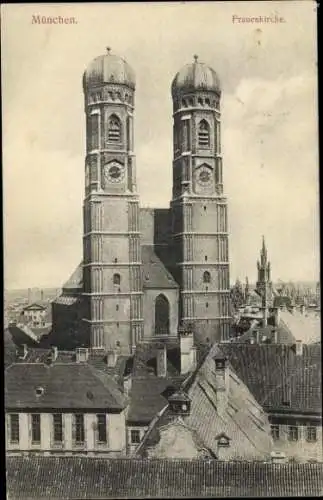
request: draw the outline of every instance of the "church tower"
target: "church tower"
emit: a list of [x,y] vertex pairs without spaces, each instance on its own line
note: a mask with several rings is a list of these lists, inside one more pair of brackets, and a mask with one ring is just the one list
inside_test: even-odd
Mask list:
[[223,193],[221,142],[220,82],[217,75],[213,69],[198,61],[198,57],[194,55],[194,62],[183,67],[174,78],[171,89],[173,102],[173,189],[171,207],[173,222],[173,239],[175,263],[175,274],[181,288],[180,315],[182,323],[193,325],[196,339],[203,342],[207,339],[214,341],[228,338],[230,321],[229,304],[229,261],[228,246],[227,201]]
[[258,259],[257,263],[258,277],[256,285],[256,289],[262,299],[263,321],[265,326],[267,323],[268,313],[268,309],[271,304],[272,300],[272,294],[273,294],[271,278],[271,267],[270,263],[268,259],[267,250],[264,237],[263,235],[262,240],[262,246],[260,254],[260,262]]
[[86,309],[83,325],[89,339],[91,347],[110,349],[118,347],[124,352],[129,352],[142,335],[143,327],[141,262],[139,223],[139,203],[136,184],[133,123],[135,88],[135,74],[125,60],[112,54],[109,47],[107,53],[96,58],[89,64],[83,76],[83,88],[85,101],[86,133],[85,183],[83,253],[83,293]]

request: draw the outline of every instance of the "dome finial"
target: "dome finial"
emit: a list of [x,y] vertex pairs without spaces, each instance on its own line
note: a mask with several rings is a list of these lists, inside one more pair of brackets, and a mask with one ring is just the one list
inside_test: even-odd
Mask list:
[[195,63],[199,62],[198,61],[198,55],[194,54],[196,55],[193,56],[194,58]]
[[109,46],[106,47],[107,53],[108,54],[110,54],[111,50],[111,47]]

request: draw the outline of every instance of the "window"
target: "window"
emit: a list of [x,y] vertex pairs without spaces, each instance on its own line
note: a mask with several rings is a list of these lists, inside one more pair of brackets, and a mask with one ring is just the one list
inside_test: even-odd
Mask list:
[[85,439],[84,428],[84,415],[82,414],[78,414],[74,415],[74,443],[77,445],[81,445],[83,444]]
[[307,426],[306,431],[306,440],[309,442],[316,442],[317,440],[317,428],[314,426]]
[[203,106],[203,102],[202,98],[198,98],[198,105]]
[[279,425],[278,425],[274,424],[276,425],[271,425],[271,433],[272,437],[274,440],[278,440],[280,436],[279,429]]
[[119,309],[119,305],[116,305],[116,311],[120,310]]
[[40,444],[41,438],[40,419],[40,414],[33,414],[31,415],[32,439],[32,444]]
[[131,430],[131,442],[132,444],[136,444],[140,443],[141,439],[140,438],[140,431],[138,430]]
[[202,120],[199,124],[198,131],[198,145],[204,147],[209,147],[210,143],[210,129],[209,125],[206,120]]
[[118,261],[118,259],[116,257],[114,260],[114,263],[117,263]]
[[288,431],[288,439],[291,441],[297,441],[298,439],[298,427],[296,426],[289,426]]
[[19,443],[19,415],[17,414],[11,414],[9,415],[10,423],[9,421],[10,429],[10,435],[9,433],[10,438],[9,439],[11,444],[18,443]]
[[121,283],[121,278],[119,274],[114,274],[113,277],[113,284],[119,286]]
[[208,259],[207,255],[205,255],[205,261],[209,260]]
[[203,274],[203,282],[206,283],[210,283],[211,279],[211,276],[209,272],[207,271],[206,270]]
[[111,142],[115,143],[119,143],[121,139],[121,123],[119,119],[116,115],[113,115],[110,119],[108,123],[108,141]]
[[210,106],[210,101],[207,97],[205,100],[206,105],[209,106]]
[[54,443],[62,443],[63,441],[63,423],[62,414],[54,414],[53,417],[53,429]]
[[206,303],[206,307],[207,309],[209,305],[207,301]]
[[106,419],[106,415],[104,414],[97,414],[97,438],[99,443],[107,443],[107,438]]
[[204,211],[206,211],[206,206],[202,207],[204,208]]

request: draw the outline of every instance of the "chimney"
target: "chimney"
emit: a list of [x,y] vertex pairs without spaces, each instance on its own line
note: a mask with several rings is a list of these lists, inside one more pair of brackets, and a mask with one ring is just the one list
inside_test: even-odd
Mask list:
[[157,377],[166,377],[167,373],[167,351],[165,343],[163,346],[158,348],[157,351]]
[[52,346],[51,351],[51,361],[54,362],[57,360],[58,352],[58,348],[56,346]]
[[296,340],[296,346],[295,344],[296,350],[296,355],[301,356],[302,356],[303,352],[303,344],[301,340]]
[[132,384],[132,378],[130,373],[129,375],[125,376],[123,380],[123,384],[124,392],[125,396],[129,396],[130,390],[131,392]]
[[88,349],[86,348],[76,348],[76,362],[87,362],[88,358]]
[[24,345],[19,346],[17,350],[17,355],[19,359],[24,360],[26,359],[28,353],[28,349],[26,344],[22,344]]
[[213,357],[215,365],[216,384],[217,406],[217,410],[219,414],[223,413],[227,408],[229,388],[229,370],[228,359],[220,353]]
[[194,371],[196,367],[196,349],[193,344],[194,344],[193,333],[184,331],[180,333],[180,345],[181,367],[181,374],[185,374],[191,371]]
[[284,452],[276,451],[272,451],[270,455],[271,455],[271,462],[274,463],[278,464],[285,463],[287,462],[287,458]]
[[118,355],[118,353],[116,349],[114,349],[107,352],[106,360],[108,368],[109,367],[115,367],[117,361]]

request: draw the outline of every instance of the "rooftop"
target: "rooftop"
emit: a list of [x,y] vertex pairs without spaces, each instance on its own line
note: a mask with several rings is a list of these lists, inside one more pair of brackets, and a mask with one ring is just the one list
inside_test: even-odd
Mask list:
[[126,403],[124,396],[117,384],[112,377],[98,370],[87,363],[55,363],[51,365],[40,363],[22,362],[10,365],[5,372],[5,404],[6,408],[15,410],[56,408],[89,410],[95,408],[106,408],[110,410],[120,411],[125,407]]
[[243,462],[229,462],[194,460],[176,460],[106,459],[79,457],[11,457],[6,458],[7,486],[7,493],[9,500],[70,500],[75,499],[94,500],[137,498],[164,498],[253,497],[322,496],[323,464],[279,464]]
[[[268,412],[292,412],[306,414],[312,413],[321,415],[322,405],[321,382],[322,378],[321,369],[321,345],[315,344],[302,346],[302,354],[296,354],[295,345],[271,344],[249,344],[232,343],[220,345],[221,350],[228,358],[237,376],[244,382],[260,405]],[[289,401],[285,401],[287,394]]]

